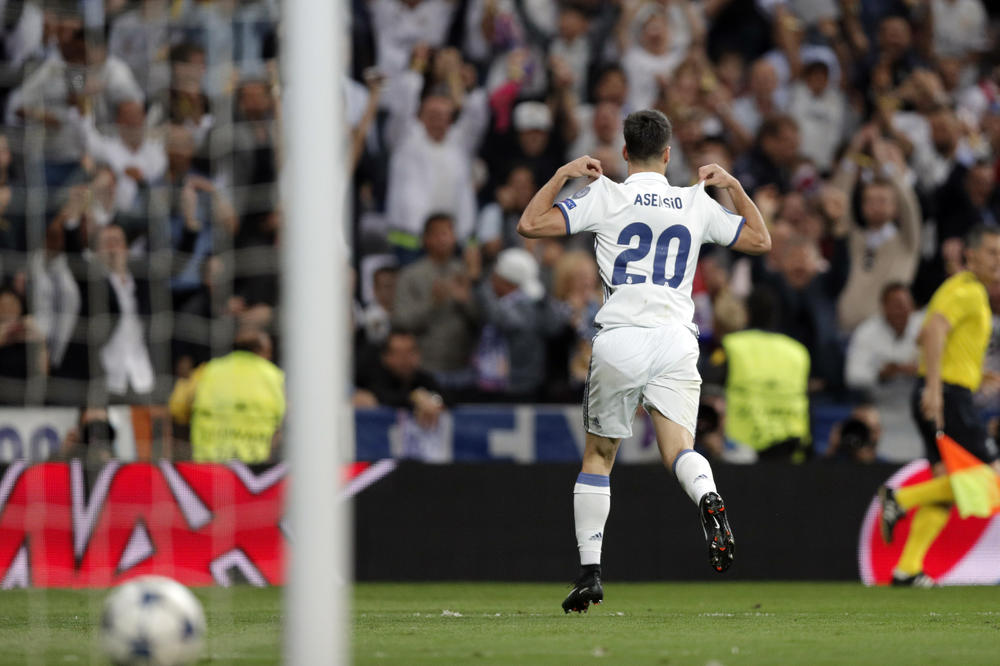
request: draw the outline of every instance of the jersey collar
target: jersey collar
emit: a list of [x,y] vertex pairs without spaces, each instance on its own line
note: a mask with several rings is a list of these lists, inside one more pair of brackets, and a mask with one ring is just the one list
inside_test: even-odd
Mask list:
[[624,182],[624,184],[628,184],[640,181],[653,181],[668,185],[669,183],[664,175],[654,172],[638,172],[628,177]]

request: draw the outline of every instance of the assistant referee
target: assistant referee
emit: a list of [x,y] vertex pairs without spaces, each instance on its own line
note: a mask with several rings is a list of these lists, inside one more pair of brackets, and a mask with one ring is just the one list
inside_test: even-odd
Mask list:
[[982,382],[984,358],[991,334],[992,318],[987,288],[1000,280],[1000,228],[981,225],[972,229],[965,238],[965,256],[967,269],[947,279],[934,294],[928,306],[918,341],[921,352],[919,375],[912,397],[912,410],[924,443],[926,455],[933,468],[935,479],[894,491],[883,487],[880,491],[883,512],[881,524],[884,540],[891,541],[893,525],[911,509],[919,507],[902,553],[893,575],[893,584],[931,585],[935,582],[923,573],[923,563],[926,553],[947,522],[950,508],[954,501],[945,466],[941,460],[936,443],[936,433],[942,431],[974,455],[1000,472],[996,446],[988,439],[986,430],[973,402],[973,394]]

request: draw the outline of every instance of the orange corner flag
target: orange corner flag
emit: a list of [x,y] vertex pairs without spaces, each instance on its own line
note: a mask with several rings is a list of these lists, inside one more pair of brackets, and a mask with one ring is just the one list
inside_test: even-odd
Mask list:
[[986,518],[1000,512],[1000,478],[992,468],[971,454],[951,438],[943,433],[937,433],[937,445],[947,468],[959,515],[963,518],[974,516]]

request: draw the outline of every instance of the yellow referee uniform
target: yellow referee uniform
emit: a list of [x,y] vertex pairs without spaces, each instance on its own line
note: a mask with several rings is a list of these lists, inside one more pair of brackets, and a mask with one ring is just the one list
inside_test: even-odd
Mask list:
[[[983,362],[991,335],[992,315],[986,288],[970,271],[963,271],[946,280],[933,295],[926,312],[927,318],[937,313],[943,316],[951,326],[943,351],[941,372],[942,382],[963,387],[975,393],[981,383]],[[921,357],[919,374],[924,377],[926,371],[925,362]]]
[[[997,457],[988,443],[985,429],[973,401],[972,393],[978,389],[982,379],[982,366],[991,333],[992,317],[986,289],[973,273],[965,270],[948,279],[938,288],[927,307],[927,318],[940,313],[950,324],[942,353],[941,368],[944,432],[980,459],[987,463]],[[916,510],[907,539],[894,572],[894,580],[910,584],[921,577],[926,554],[947,523],[954,496],[949,478],[942,476],[925,482],[901,488],[894,493],[895,501],[903,511]],[[926,370],[925,360],[921,358],[918,381],[911,402],[913,414],[923,439],[928,460],[933,463],[941,459],[936,443],[936,424],[926,419],[922,413],[920,404]]]

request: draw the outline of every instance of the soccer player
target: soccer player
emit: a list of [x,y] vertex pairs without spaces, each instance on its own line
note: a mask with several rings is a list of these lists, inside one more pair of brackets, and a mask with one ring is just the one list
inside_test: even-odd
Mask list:
[[[585,155],[561,167],[530,202],[519,221],[518,232],[531,238],[559,236],[587,231],[595,233],[595,251],[606,298],[594,321],[599,330],[594,339],[591,365],[583,402],[583,422],[587,433],[582,468],[574,488],[574,516],[582,570],[562,608],[579,612],[603,600],[600,563],[605,523],[610,509],[610,474],[621,439],[632,435],[632,419],[640,402],[651,415],[662,459],[698,507],[708,545],[710,565],[722,573],[733,563],[734,539],[708,460],[692,449],[701,380],[696,366],[699,354],[691,289],[701,244],[711,242],[754,255],[769,251],[771,240],[759,211],[736,179],[715,163],[701,167],[697,186],[672,187],[663,175],[670,157],[671,122],[654,109],[631,113],[624,122],[625,156],[629,175],[621,185],[603,176],[600,161]],[[726,211],[705,192],[707,184],[730,190],[737,212]],[[586,176],[595,180],[569,198],[554,204],[555,197],[568,180]]]
[[974,455],[1000,472],[996,447],[988,440],[986,431],[973,402],[973,394],[981,384],[983,363],[991,334],[992,316],[986,288],[1000,281],[1000,228],[980,225],[970,230],[965,239],[966,269],[945,280],[932,296],[918,340],[921,353],[919,375],[912,398],[912,408],[935,479],[896,490],[884,486],[878,490],[882,508],[880,526],[884,542],[891,543],[893,527],[909,510],[918,509],[892,579],[893,585],[931,586],[936,583],[923,572],[923,562],[927,552],[946,524],[954,497],[946,469],[936,446],[936,434],[941,430]]

